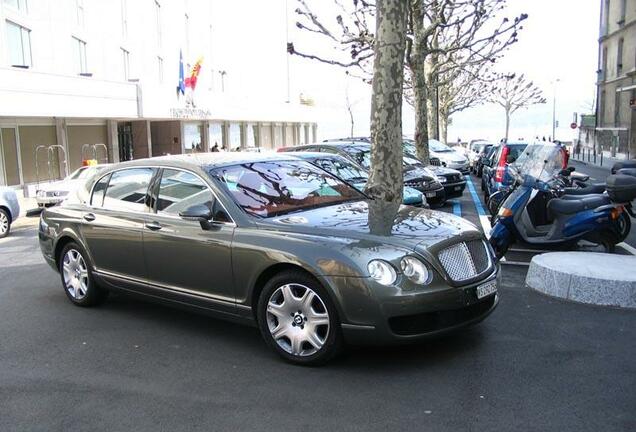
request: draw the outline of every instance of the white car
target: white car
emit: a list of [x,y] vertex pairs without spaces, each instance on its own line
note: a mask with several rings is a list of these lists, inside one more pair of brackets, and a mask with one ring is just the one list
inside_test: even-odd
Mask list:
[[429,149],[431,156],[437,157],[445,167],[457,170],[466,175],[469,171],[469,163],[467,158],[463,155],[437,140],[433,139],[429,139]]
[[0,238],[6,237],[10,233],[11,224],[19,217],[20,208],[16,193],[13,189],[5,187],[0,187]]
[[36,201],[39,207],[45,207],[54,205],[63,201],[68,195],[72,191],[83,184],[87,179],[109,164],[100,164],[102,165],[83,166],[78,169],[62,180],[54,182],[39,185],[36,194]]

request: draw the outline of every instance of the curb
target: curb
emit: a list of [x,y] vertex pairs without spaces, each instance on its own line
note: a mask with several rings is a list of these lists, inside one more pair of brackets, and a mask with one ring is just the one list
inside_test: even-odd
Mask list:
[[573,302],[606,306],[636,309],[636,272],[627,271],[636,267],[636,257],[631,256],[586,252],[552,252],[533,256],[526,278],[526,285],[530,288],[541,293]]

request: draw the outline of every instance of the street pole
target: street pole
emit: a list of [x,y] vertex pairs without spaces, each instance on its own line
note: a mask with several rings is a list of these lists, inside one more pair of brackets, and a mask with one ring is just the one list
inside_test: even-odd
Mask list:
[[[286,64],[287,94],[287,98],[286,103],[290,103],[290,54],[286,52]],[[288,9],[289,11],[288,4],[288,0],[285,0],[285,17],[286,39],[286,43],[289,44],[289,36]]]
[[556,131],[556,101],[557,83],[561,80],[557,78],[554,83],[553,96],[553,102],[552,123],[552,142],[556,141],[555,133]]

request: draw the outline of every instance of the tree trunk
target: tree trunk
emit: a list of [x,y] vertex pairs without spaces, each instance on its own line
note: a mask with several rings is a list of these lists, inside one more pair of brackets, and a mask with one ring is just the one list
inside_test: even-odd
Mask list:
[[506,108],[505,111],[506,122],[505,123],[505,142],[509,141],[508,140],[509,135],[510,117],[510,110]]
[[[429,138],[439,140],[439,114],[438,75],[436,70],[438,65],[438,54],[431,54],[426,57],[425,67],[426,75],[426,82],[428,86],[427,90],[428,102],[427,101],[428,109],[427,114],[429,134]],[[432,47],[435,48],[438,46],[437,40],[434,38],[432,42]]]
[[447,113],[442,109],[440,109],[439,121],[440,139],[443,143],[448,143],[448,139],[447,135],[448,131],[448,123],[449,117]]
[[411,56],[409,60],[409,70],[413,87],[414,97],[415,125],[415,134],[414,134],[417,156],[424,164],[429,165],[429,151],[428,142],[429,136],[427,116],[427,91],[424,68],[425,48],[425,42],[423,34],[423,24],[424,13],[422,0],[416,0],[412,2],[412,12],[414,31],[414,42]]
[[376,4],[376,37],[374,51],[374,66],[372,86],[371,121],[371,166],[369,180],[366,187],[367,194],[376,199],[387,202],[401,202],[402,198],[403,179],[402,168],[403,163],[402,132],[403,67],[406,42],[406,29],[407,3],[403,0],[378,0]]

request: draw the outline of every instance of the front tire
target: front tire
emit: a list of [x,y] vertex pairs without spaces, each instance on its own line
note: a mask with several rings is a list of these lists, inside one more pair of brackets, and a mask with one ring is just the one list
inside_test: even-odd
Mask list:
[[257,306],[257,318],[260,331],[267,344],[286,360],[296,364],[313,366],[323,364],[338,354],[342,346],[342,336],[337,311],[326,291],[314,278],[300,271],[290,271],[277,274],[267,282],[259,298]]
[[619,234],[618,243],[622,242],[626,239],[630,232],[631,228],[631,217],[626,211],[622,211],[616,223],[617,223],[617,229]]
[[75,243],[71,242],[64,247],[60,255],[59,264],[59,270],[63,286],[66,294],[70,301],[77,306],[88,307],[97,305],[103,302],[108,295],[108,291],[98,286],[94,280],[88,255],[82,247]]
[[9,215],[4,209],[0,209],[0,238],[4,238],[5,237],[10,233],[11,225],[11,219]]

